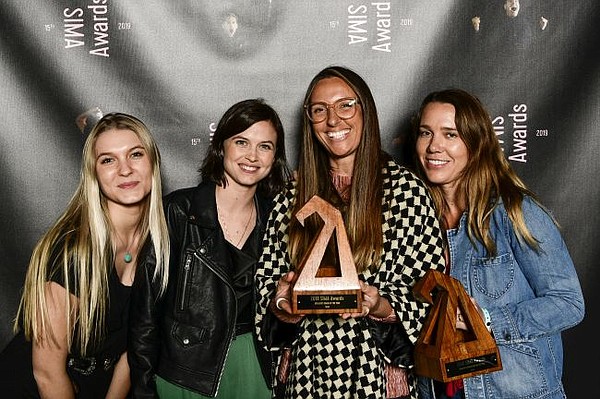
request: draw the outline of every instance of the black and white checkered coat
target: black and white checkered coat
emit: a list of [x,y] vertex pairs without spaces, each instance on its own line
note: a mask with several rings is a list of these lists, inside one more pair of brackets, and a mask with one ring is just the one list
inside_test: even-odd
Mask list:
[[[426,306],[412,297],[411,288],[431,267],[442,271],[444,266],[441,231],[426,186],[409,171],[390,160],[383,171],[382,228],[384,234],[383,249],[379,269],[374,273],[367,270],[358,277],[379,290],[380,295],[388,299],[412,343],[416,341],[426,314]],[[385,362],[391,361],[384,350],[376,345],[366,318],[353,318],[345,320],[335,315],[307,315],[296,326],[296,333],[292,339],[292,365],[285,390],[287,398],[372,398],[381,399],[386,397]],[[277,337],[282,323],[268,310],[269,301],[273,298],[277,282],[290,268],[290,258],[287,250],[288,238],[287,232],[296,189],[292,186],[277,195],[274,208],[270,216],[263,245],[264,251],[259,262],[256,278],[258,294],[256,324],[259,340],[269,350],[276,350],[287,337]],[[411,395],[416,398],[416,390],[411,388]]]

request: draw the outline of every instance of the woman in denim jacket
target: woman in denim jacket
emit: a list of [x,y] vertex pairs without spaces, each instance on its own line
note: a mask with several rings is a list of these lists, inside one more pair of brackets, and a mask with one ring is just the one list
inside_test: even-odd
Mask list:
[[[511,168],[502,151],[487,112],[478,99],[465,91],[450,89],[429,94],[423,101],[415,122],[416,169],[421,177],[428,183],[446,233],[446,259],[450,275],[459,280],[476,303],[479,312],[497,342],[504,369],[442,384],[423,377],[420,382],[421,398],[566,398],[562,383],[563,353],[561,332],[578,324],[584,318],[584,300],[574,265],[554,219]],[[467,328],[458,315],[457,328]]]

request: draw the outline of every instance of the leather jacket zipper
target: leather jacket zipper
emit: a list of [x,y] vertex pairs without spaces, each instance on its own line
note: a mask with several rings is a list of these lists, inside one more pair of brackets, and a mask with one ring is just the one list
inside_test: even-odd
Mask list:
[[190,255],[188,254],[186,257],[186,259],[184,267],[184,273],[182,281],[182,288],[179,306],[179,310],[182,311],[184,310],[186,300],[187,288],[188,283],[191,270],[191,264],[192,260]]

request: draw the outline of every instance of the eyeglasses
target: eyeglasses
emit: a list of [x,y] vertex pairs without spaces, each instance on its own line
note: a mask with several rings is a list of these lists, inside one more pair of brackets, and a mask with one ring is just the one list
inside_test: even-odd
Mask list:
[[336,101],[332,104],[329,104],[325,102],[321,102],[311,103],[304,106],[308,118],[314,123],[319,123],[327,119],[329,107],[331,108],[339,118],[344,120],[351,118],[356,114],[357,106],[359,102],[357,98],[343,98]]

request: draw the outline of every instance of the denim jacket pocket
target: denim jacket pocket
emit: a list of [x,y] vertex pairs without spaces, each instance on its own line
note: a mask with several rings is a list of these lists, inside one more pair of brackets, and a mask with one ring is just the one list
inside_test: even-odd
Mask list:
[[473,279],[474,285],[478,291],[492,299],[497,299],[506,293],[514,283],[515,275],[515,267],[513,257],[511,253],[504,253],[492,258],[473,258]]
[[544,370],[544,361],[538,347],[534,344],[530,343],[515,343],[500,346],[501,355],[504,371],[497,374],[494,377],[499,386],[503,387],[502,397],[536,398],[544,396],[548,391],[549,387],[549,383]]

